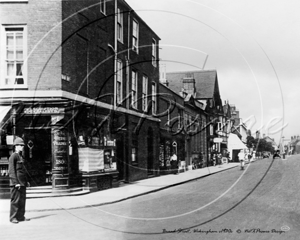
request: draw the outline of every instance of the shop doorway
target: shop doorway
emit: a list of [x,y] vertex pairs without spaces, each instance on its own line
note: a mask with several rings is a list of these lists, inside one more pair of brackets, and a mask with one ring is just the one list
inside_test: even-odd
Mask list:
[[152,128],[150,128],[148,129],[147,140],[147,153],[148,151],[147,158],[147,163],[148,171],[148,175],[153,175],[153,158],[154,154],[152,153],[154,153],[153,144],[154,146],[153,142],[154,138],[153,140],[153,132]]
[[126,155],[124,149],[124,140],[123,136],[121,136],[117,138],[116,143],[116,149],[117,165],[117,169],[119,173],[119,178],[118,176],[119,181],[124,181],[125,179],[125,161]]
[[26,163],[29,176],[29,179],[31,186],[51,185],[52,167],[52,163],[51,140],[51,129],[45,129],[35,129],[25,130],[24,134],[25,146],[25,156],[27,164]]

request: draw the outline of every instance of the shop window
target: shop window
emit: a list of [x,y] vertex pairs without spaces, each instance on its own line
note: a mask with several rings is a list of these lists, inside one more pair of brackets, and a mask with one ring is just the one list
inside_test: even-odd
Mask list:
[[117,169],[117,165],[115,156],[116,152],[116,139],[114,139],[109,131],[109,123],[105,117],[106,116],[101,116],[93,109],[87,113],[88,118],[83,118],[78,126],[79,130],[77,137],[78,150],[79,164],[79,170],[83,172],[103,172],[114,171]]
[[2,88],[23,88],[27,86],[27,68],[26,64],[27,50],[27,41],[26,26],[12,26],[2,26],[0,34],[1,38],[0,45],[1,46],[0,53],[1,53],[0,58],[1,62],[0,69],[1,82],[0,83]]

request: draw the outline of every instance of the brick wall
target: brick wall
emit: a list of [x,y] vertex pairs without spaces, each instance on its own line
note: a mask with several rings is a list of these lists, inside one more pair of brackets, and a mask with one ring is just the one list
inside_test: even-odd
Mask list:
[[37,90],[60,89],[61,81],[61,51],[60,47],[61,39],[61,0],[53,0],[49,1],[43,0],[31,0],[26,3],[1,3],[0,6],[1,24],[8,24],[27,25],[27,29],[28,35],[27,40],[28,44],[28,90]]

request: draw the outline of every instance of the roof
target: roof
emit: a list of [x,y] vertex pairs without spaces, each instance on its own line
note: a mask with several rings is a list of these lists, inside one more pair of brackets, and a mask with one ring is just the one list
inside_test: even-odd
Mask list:
[[139,21],[143,22],[143,23],[148,29],[149,30],[154,34],[155,34],[158,39],[161,40],[161,39],[153,29],[142,19],[132,7],[128,4],[126,0],[119,0],[121,1],[126,5],[127,5],[128,8],[133,12],[134,12],[134,13],[139,20]]
[[236,134],[230,133],[228,139],[228,149],[247,149],[246,145],[242,142]]
[[166,73],[166,77],[169,83],[169,87],[175,91],[176,92],[181,92],[183,87],[183,83],[182,81],[184,77],[185,79],[186,74],[189,73],[193,74],[195,80],[196,94],[195,98],[198,99],[206,99],[213,98],[216,86],[218,89],[217,76],[217,71],[215,70],[202,70],[200,71],[190,71],[174,72],[170,72]]

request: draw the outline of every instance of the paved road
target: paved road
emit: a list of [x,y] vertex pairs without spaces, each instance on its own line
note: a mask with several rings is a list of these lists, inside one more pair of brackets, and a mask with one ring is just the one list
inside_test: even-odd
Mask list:
[[273,163],[271,159],[260,160],[249,165],[246,171],[241,171],[236,168],[182,185],[115,204],[89,208],[59,211],[31,212],[27,214],[31,221],[14,225],[7,222],[0,222],[1,234],[1,239],[83,239],[231,239],[299,239],[300,229],[300,207],[298,201],[300,197],[299,184],[300,157],[292,157],[287,160],[276,159]]

